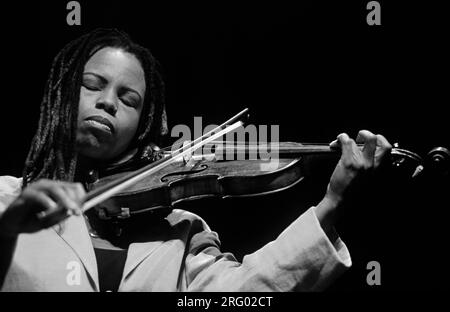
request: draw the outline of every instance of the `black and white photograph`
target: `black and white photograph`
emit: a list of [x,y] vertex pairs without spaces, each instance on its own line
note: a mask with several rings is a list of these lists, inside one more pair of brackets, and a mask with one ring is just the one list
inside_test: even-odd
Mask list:
[[[0,129],[0,291],[5,292],[141,292],[178,293],[168,305],[178,311],[247,308],[267,310],[281,301],[274,292],[346,292],[443,291],[446,285],[447,220],[450,161],[448,98],[449,73],[448,18],[444,7],[432,2],[372,1],[223,2],[91,1],[57,1],[17,3],[3,10],[3,16],[12,18],[4,27],[3,95]],[[294,293],[288,302],[297,300]]]

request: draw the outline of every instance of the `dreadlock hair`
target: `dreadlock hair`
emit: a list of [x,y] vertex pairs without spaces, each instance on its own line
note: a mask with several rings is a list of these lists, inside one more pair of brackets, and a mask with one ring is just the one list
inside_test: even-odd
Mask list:
[[73,181],[77,162],[77,152],[75,148],[75,142],[80,91],[84,66],[91,56],[101,49],[107,47],[119,48],[134,55],[140,62],[145,74],[146,89],[144,99],[144,103],[136,134],[131,143],[129,148],[138,148],[137,158],[151,142],[160,143],[161,137],[168,133],[164,92],[165,88],[160,69],[160,64],[153,56],[149,50],[133,42],[127,33],[114,29],[97,29],[68,43],[55,57],[52,64],[40,108],[40,117],[37,131],[32,141],[23,172],[23,188],[29,183],[42,178],[69,181]]

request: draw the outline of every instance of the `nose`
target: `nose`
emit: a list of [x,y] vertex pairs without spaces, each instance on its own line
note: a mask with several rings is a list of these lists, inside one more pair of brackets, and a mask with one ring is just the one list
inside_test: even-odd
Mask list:
[[97,101],[96,104],[96,108],[105,110],[107,113],[113,116],[117,113],[117,99],[113,91],[111,90],[105,90],[101,95]]

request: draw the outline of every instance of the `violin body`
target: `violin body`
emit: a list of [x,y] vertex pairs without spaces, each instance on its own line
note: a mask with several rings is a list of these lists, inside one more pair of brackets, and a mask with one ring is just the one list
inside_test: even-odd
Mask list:
[[[113,217],[126,218],[136,214],[162,208],[171,208],[179,203],[209,197],[216,197],[221,198],[259,196],[281,191],[294,186],[304,178],[301,157],[295,158],[282,158],[277,160],[275,170],[267,170],[269,161],[260,159],[250,160],[216,160],[212,161],[203,159],[188,163],[181,161],[169,165],[147,178],[142,180],[97,206],[96,209],[100,218],[105,219]],[[94,189],[115,180],[125,173],[118,173],[101,179],[94,184]]]

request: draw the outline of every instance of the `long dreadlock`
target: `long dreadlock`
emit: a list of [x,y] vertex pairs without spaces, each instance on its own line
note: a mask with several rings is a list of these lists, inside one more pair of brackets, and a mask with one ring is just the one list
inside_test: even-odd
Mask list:
[[133,42],[127,33],[114,29],[97,29],[68,43],[54,58],[46,85],[40,109],[40,118],[37,131],[32,141],[23,172],[23,188],[29,183],[42,178],[69,181],[73,181],[77,162],[77,155],[75,144],[79,97],[84,66],[91,56],[104,47],[117,47],[136,56],[144,70],[146,86],[147,86],[144,98],[144,104],[136,134],[129,147],[138,148],[137,158],[152,141],[159,144],[160,138],[168,132],[165,107],[164,84],[160,70],[160,66],[149,50]]

